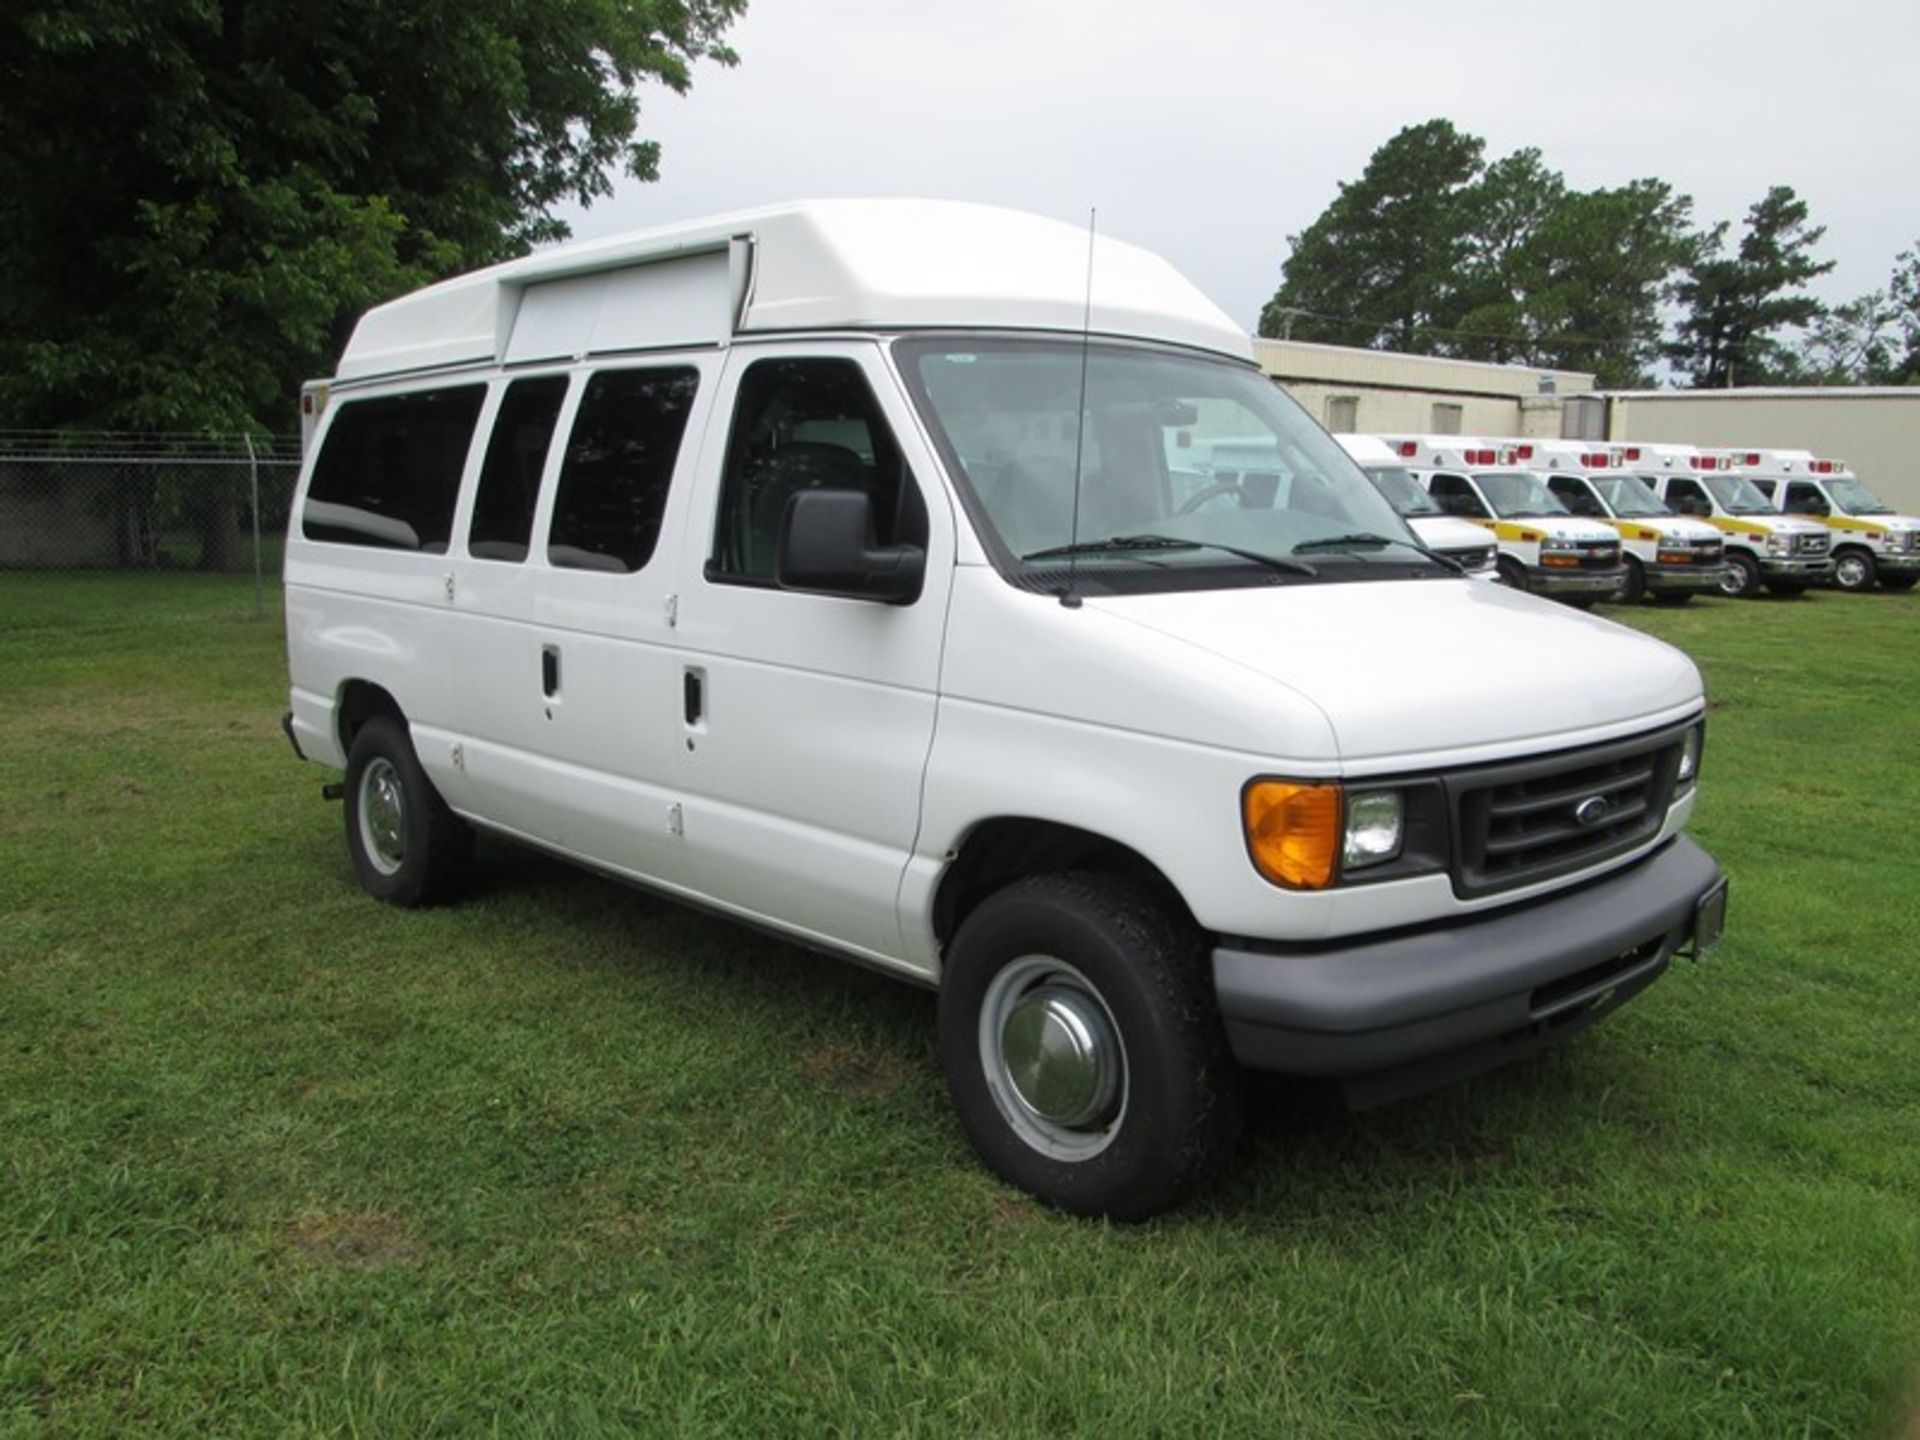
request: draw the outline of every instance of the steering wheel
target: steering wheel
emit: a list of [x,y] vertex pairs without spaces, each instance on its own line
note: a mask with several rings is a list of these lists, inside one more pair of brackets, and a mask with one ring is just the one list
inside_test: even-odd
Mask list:
[[1237,481],[1217,481],[1197,492],[1180,505],[1175,513],[1179,516],[1188,515],[1212,500],[1224,495],[1244,496],[1246,492],[1243,486]]

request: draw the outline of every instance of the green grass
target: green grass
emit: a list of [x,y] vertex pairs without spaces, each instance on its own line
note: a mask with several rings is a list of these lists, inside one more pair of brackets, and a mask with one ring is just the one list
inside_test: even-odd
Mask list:
[[1920,895],[1915,886],[1920,595],[1706,603],[1632,617],[1697,656],[1715,703],[1697,833],[1735,878],[1729,939],[1710,964],[1682,967],[1607,1024],[1537,1062],[1393,1108],[1349,1118],[1320,1090],[1262,1082],[1237,1166],[1186,1212],[1137,1229],[1069,1221],[1038,1209],[979,1169],[944,1101],[928,996],[503,848],[485,847],[478,895],[458,908],[412,915],[372,904],[354,890],[334,807],[278,735],[284,668],[278,626],[249,620],[250,582],[179,576],[0,579],[0,1434],[814,1432],[1618,1435],[1881,1435],[1910,1422],[1920,1338]]

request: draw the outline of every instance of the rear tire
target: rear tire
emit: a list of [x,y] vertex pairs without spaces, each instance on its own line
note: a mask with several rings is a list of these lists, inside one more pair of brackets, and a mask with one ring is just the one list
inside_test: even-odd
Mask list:
[[1762,578],[1758,563],[1742,552],[1728,551],[1725,557],[1725,567],[1720,578],[1720,592],[1731,598],[1750,598],[1758,593]]
[[1138,883],[1105,874],[1069,873],[1018,880],[982,902],[963,922],[949,947],[939,1002],[939,1050],[955,1108],[976,1151],[995,1174],[1067,1213],[1129,1221],[1145,1219],[1176,1204],[1225,1164],[1239,1133],[1245,1080],[1230,1052],[1215,998],[1204,940],[1175,904],[1144,892]]
[[471,828],[448,808],[420,765],[402,721],[382,714],[367,721],[353,737],[345,778],[345,818],[348,849],[360,886],[374,898],[409,909],[454,899],[464,887],[470,867],[474,838]]
[[1839,552],[1834,558],[1833,582],[1838,589],[1852,593],[1870,592],[1878,582],[1877,564],[1873,555],[1866,551],[1850,547]]

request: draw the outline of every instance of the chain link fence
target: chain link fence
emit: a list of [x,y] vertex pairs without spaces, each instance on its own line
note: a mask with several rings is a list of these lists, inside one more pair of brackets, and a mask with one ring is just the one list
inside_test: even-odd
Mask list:
[[252,575],[254,613],[263,613],[265,580],[278,573],[290,503],[299,468],[299,441],[249,436],[0,431],[0,572],[162,572]]

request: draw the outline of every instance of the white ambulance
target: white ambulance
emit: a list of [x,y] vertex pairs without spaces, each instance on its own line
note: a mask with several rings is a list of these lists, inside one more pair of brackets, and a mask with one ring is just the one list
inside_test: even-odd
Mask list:
[[[479,829],[936,990],[938,1054],[963,1131],[995,1172],[1068,1211],[1137,1219],[1169,1206],[1227,1158],[1239,1126],[1245,1066],[1327,1077],[1372,1104],[1529,1054],[1598,1021],[1720,936],[1727,892],[1716,862],[1682,832],[1698,796],[1707,702],[1693,662],[1651,636],[1466,578],[1428,552],[1320,426],[1258,370],[1245,332],[1158,256],[1039,217],[935,201],[844,201],[771,208],[562,247],[441,283],[368,312],[342,354],[292,505],[285,566],[291,740],[343,800],[349,872],[372,897],[406,907],[455,897]],[[1167,472],[1181,435],[1258,438],[1290,478],[1284,494],[1263,472],[1181,491]],[[725,981],[653,928],[642,963],[703,991],[701,1026],[725,1025]],[[795,952],[742,936],[737,944],[779,967]]]
[[1507,585],[1583,608],[1617,597],[1626,580],[1619,536],[1610,525],[1575,516],[1519,458],[1513,448],[1479,437],[1432,435],[1379,436],[1447,514],[1473,522],[1496,537],[1498,574]]
[[[1720,593],[1737,598],[1755,596],[1762,586],[1777,594],[1792,595],[1830,579],[1833,568],[1829,530],[1806,519],[1779,514],[1774,502],[1748,478],[1737,473],[1723,456],[1681,445],[1626,444],[1620,452],[1625,466],[1642,466],[1657,495],[1674,511],[1706,520],[1722,532],[1726,549]],[[1636,448],[1642,455],[1628,458]]]
[[1482,527],[1447,514],[1410,472],[1403,461],[1378,436],[1341,434],[1334,437],[1354,460],[1374,486],[1430,550],[1455,562],[1475,577],[1492,581],[1499,580],[1494,541]]
[[1858,592],[1873,589],[1876,584],[1890,590],[1909,591],[1920,578],[1920,518],[1894,512],[1841,460],[1817,458],[1810,451],[1785,449],[1718,451],[1722,458],[1767,495],[1781,512],[1819,522],[1831,532],[1834,585],[1843,590]]
[[1623,468],[1625,452],[1607,450],[1596,442],[1546,439],[1505,441],[1517,459],[1541,473],[1550,491],[1574,513],[1611,525],[1620,536],[1627,575],[1621,598],[1630,603],[1649,596],[1662,603],[1686,603],[1694,594],[1719,590],[1725,570],[1724,545],[1720,531],[1705,521],[1676,515],[1638,474]]

